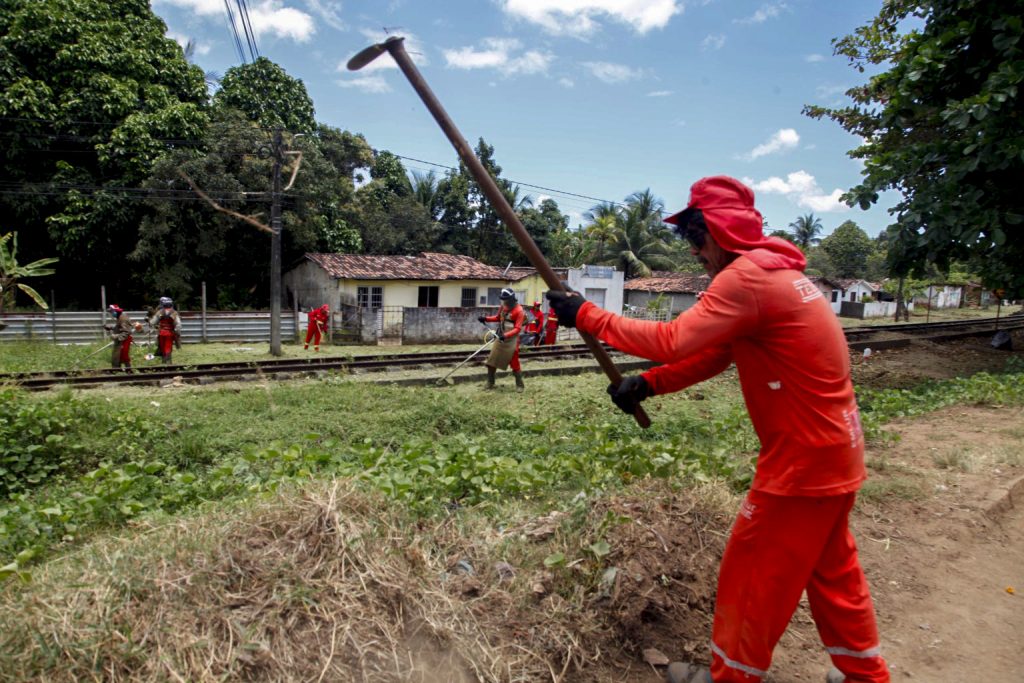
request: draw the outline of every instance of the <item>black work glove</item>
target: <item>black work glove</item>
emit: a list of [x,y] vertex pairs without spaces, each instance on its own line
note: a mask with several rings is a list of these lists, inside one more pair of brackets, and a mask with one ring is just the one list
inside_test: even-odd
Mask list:
[[501,331],[496,331],[495,333],[496,337],[496,341],[504,341],[505,337],[504,333],[500,332]]
[[609,384],[607,391],[614,403],[624,412],[631,415],[635,413],[637,406],[644,400],[652,395],[650,387],[642,375],[626,376],[618,387]]
[[581,306],[586,303],[586,299],[574,292],[570,292],[548,291],[546,296],[555,312],[560,326],[572,328],[576,326],[576,317]]
[[479,323],[486,324],[487,322],[486,318],[484,316],[479,316],[477,319]]

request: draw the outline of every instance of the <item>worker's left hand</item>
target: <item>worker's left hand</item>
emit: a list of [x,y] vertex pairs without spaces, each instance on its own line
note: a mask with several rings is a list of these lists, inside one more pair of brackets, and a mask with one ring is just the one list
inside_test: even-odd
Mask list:
[[546,296],[549,301],[551,306],[556,311],[558,325],[571,328],[576,327],[576,318],[579,310],[586,301],[582,296],[575,292],[571,292],[548,291]]
[[505,339],[505,334],[499,331],[495,332],[496,337],[496,341],[504,341]]
[[651,394],[650,386],[642,375],[625,376],[619,386],[609,385],[607,390],[613,402],[624,412],[631,415],[635,413],[637,406]]

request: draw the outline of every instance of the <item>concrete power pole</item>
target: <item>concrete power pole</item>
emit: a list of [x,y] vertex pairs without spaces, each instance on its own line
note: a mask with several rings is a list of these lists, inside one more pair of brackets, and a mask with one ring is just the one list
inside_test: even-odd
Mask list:
[[271,198],[271,231],[270,298],[271,321],[270,344],[270,353],[274,356],[282,356],[281,339],[281,236],[282,229],[281,212],[281,169],[283,153],[282,130],[278,128],[274,132],[273,152],[274,156],[273,173],[273,188]]

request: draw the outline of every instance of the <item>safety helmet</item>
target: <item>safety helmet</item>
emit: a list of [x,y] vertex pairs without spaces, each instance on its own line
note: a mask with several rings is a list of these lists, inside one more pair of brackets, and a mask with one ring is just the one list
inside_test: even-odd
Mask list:
[[159,302],[161,307],[168,308],[173,306],[173,302],[171,298],[165,296],[160,298]]
[[514,302],[516,301],[516,297],[514,292],[509,288],[503,288],[500,293],[499,299],[503,301]]
[[541,306],[541,302],[539,301],[535,301],[532,303],[532,307],[535,308],[540,308]]
[[116,304],[112,304],[108,306],[108,309],[112,315],[116,317],[122,313],[123,313],[123,309]]

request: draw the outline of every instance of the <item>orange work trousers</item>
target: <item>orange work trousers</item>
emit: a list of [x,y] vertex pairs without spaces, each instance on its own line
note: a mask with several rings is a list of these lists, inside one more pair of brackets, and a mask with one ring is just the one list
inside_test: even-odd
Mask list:
[[855,500],[855,493],[818,497],[789,497],[750,491],[742,504],[721,562],[712,639],[712,676],[714,683],[755,682],[765,676],[771,662],[773,650],[788,624],[805,589],[818,632],[835,666],[845,674],[847,683],[890,683],[890,674],[880,652],[878,631],[868,585],[858,559],[855,542],[848,528],[848,517]]

